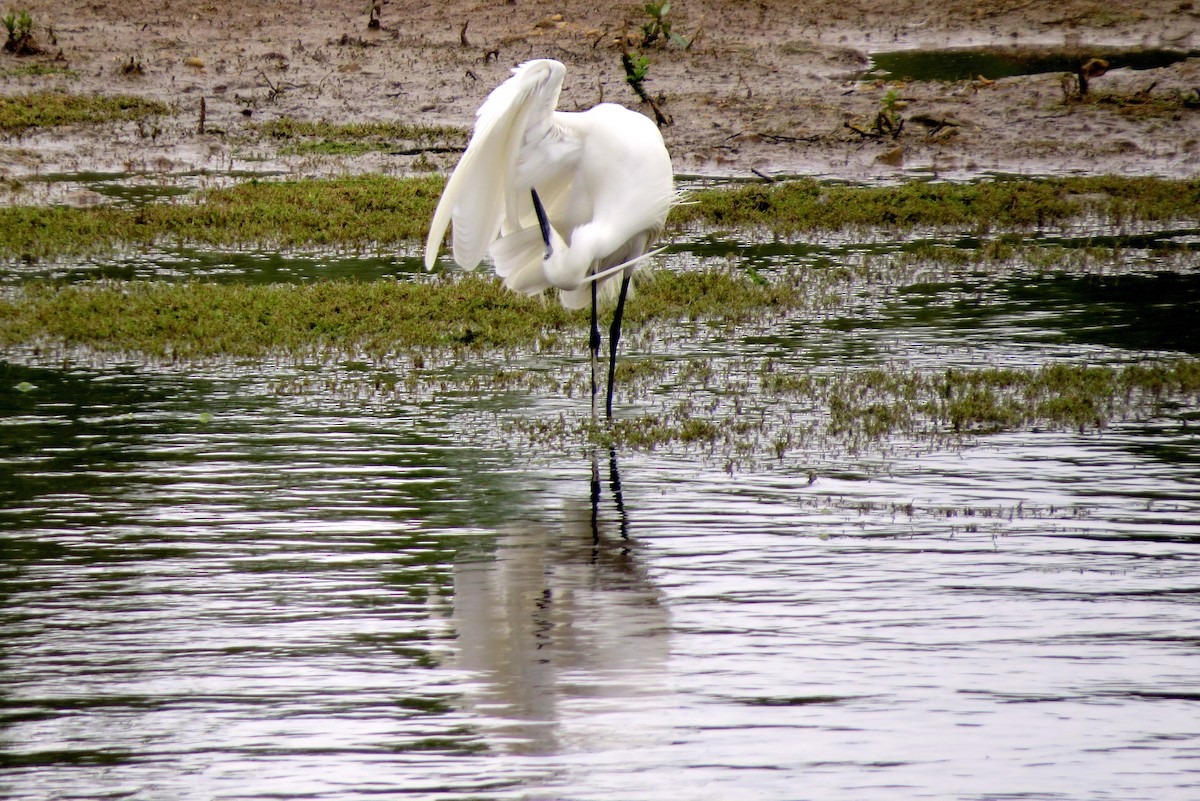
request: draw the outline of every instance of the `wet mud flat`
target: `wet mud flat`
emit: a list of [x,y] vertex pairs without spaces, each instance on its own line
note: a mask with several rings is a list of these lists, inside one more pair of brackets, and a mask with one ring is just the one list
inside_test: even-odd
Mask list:
[[[3,55],[8,91],[123,92],[166,103],[171,110],[156,121],[24,134],[8,141],[8,179],[77,171],[171,173],[285,170],[295,175],[446,170],[455,162],[454,142],[398,143],[390,147],[296,152],[262,132],[279,120],[391,122],[468,129],[480,100],[521,60],[550,54],[568,64],[564,108],[585,108],[603,99],[651,111],[630,88],[620,59],[623,51],[645,60],[645,87],[671,121],[663,130],[679,172],[709,175],[814,175],[861,181],[936,176],[958,179],[995,173],[1192,175],[1200,129],[1194,104],[1199,68],[1193,54],[1197,12],[1185,3],[1161,2],[1109,13],[1085,2],[1012,4],[982,10],[969,3],[948,3],[936,13],[914,2],[874,2],[852,13],[834,3],[705,4],[703,8],[675,2],[669,11],[672,36],[647,39],[652,19],[642,8],[598,8],[579,3],[527,3],[496,9],[452,3],[435,11],[414,4],[386,3],[380,30],[367,29],[367,18],[330,6],[281,2],[215,14],[201,3],[100,5],[31,3],[29,9],[46,52],[39,56]],[[873,62],[897,57],[945,64],[948,53],[987,50],[996,55],[960,73],[914,73],[912,67],[872,74]],[[1108,72],[1093,78],[1086,98],[1063,86],[1076,58],[1110,60]],[[876,129],[881,110],[906,124]],[[85,192],[68,202],[96,200]]]

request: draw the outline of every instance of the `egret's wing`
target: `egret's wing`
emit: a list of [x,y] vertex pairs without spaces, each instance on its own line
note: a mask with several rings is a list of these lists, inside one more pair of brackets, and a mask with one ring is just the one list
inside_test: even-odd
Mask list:
[[527,136],[550,127],[565,71],[559,62],[544,59],[525,63],[514,69],[512,77],[496,88],[479,109],[474,132],[468,146],[445,188],[432,221],[426,245],[426,268],[432,267],[447,227],[453,222],[453,252],[456,262],[465,269],[474,269],[496,238],[507,213],[511,216],[516,209],[514,175],[521,146]]

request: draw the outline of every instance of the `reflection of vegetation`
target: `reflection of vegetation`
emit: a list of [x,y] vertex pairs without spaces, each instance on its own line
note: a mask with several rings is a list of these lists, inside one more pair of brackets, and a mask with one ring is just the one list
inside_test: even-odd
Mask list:
[[84,123],[91,124],[139,119],[168,113],[169,107],[162,103],[134,96],[77,95],[50,91],[0,97],[0,134],[21,134],[31,129]]
[[[442,177],[392,178],[375,175],[304,181],[252,182],[200,194],[193,204],[165,203],[144,205],[136,209],[17,207],[0,208],[0,256],[42,258],[58,255],[101,252],[126,244],[148,244],[163,240],[221,245],[266,244],[287,247],[312,245],[371,246],[423,239],[443,184]],[[1167,220],[1200,217],[1200,180],[1109,177],[1026,180],[999,180],[972,184],[916,183],[885,187],[856,187],[805,180],[694,191],[691,203],[672,210],[673,226],[761,227],[783,236],[810,231],[874,227],[903,231],[918,227],[951,227],[978,232],[1062,223],[1091,214],[1117,224],[1134,220]]]
[[443,698],[433,697],[406,697],[399,699],[396,703],[400,708],[410,710],[424,714],[435,715],[448,714],[454,711],[454,707]]
[[468,727],[464,726],[449,730],[448,734],[458,736],[433,737],[399,743],[394,746],[395,751],[406,752],[434,752],[460,756],[483,753],[489,750],[488,745],[480,738],[479,734]]

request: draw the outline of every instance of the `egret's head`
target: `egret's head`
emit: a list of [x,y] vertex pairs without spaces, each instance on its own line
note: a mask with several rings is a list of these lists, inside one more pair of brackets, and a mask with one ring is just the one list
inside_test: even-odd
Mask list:
[[531,188],[531,197],[545,249],[543,256],[542,272],[548,282],[553,286],[560,289],[576,289],[586,273],[586,266],[582,269],[573,263],[577,254],[571,253],[570,249],[551,223],[536,191]]

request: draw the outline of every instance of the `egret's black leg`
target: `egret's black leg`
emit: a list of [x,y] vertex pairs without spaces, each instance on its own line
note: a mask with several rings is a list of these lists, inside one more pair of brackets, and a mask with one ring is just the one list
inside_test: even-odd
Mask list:
[[596,281],[591,281],[591,323],[589,343],[591,362],[591,379],[590,383],[591,393],[591,407],[593,424],[597,419],[597,409],[596,405],[598,356],[601,340],[598,322],[598,289]]
[[623,273],[618,299],[610,329],[609,340],[609,356],[606,403],[606,419],[611,420],[612,416],[612,402],[618,344],[621,330],[623,312],[631,277],[631,269]]

